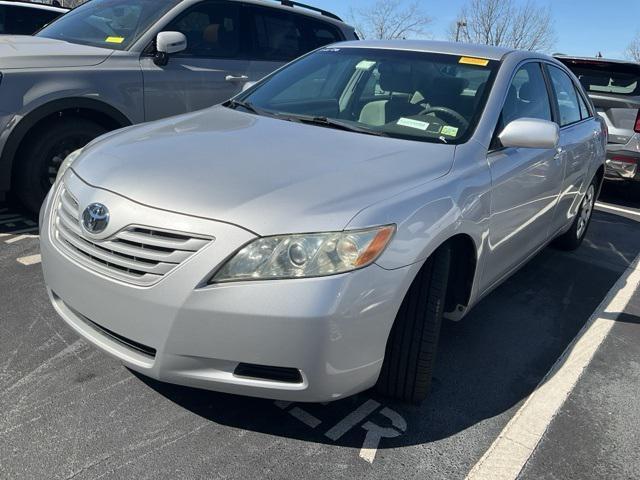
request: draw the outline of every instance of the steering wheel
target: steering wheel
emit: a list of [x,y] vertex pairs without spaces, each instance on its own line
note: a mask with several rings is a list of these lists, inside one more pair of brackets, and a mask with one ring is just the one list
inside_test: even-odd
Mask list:
[[440,106],[435,106],[429,107],[420,112],[420,115],[426,115],[432,113],[443,114],[451,119],[464,129],[467,129],[469,126],[469,122],[460,114],[454,110],[446,107]]

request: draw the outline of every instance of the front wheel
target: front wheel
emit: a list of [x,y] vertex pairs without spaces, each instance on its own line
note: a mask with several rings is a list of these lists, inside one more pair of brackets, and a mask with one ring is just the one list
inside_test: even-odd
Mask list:
[[89,120],[78,118],[61,118],[57,122],[48,124],[35,131],[29,133],[26,139],[27,144],[18,159],[16,182],[13,189],[27,209],[34,213],[38,212],[45,197],[55,180],[59,167],[68,154],[82,147],[107,131],[104,127]]
[[598,177],[596,176],[588,187],[578,212],[570,229],[564,234],[555,240],[555,244],[558,248],[569,251],[577,249],[582,243],[588,230],[591,220],[597,197],[598,187]]
[[404,299],[396,318],[388,340],[384,359],[376,390],[386,396],[413,403],[419,403],[425,399],[429,391],[434,367],[436,351],[440,333],[449,274],[451,254],[450,247],[446,245],[437,250],[426,262],[414,280]]

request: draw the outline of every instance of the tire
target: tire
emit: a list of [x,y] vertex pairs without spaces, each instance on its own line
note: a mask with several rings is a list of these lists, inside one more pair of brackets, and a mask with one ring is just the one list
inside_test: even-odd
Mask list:
[[579,248],[587,234],[596,200],[599,192],[599,177],[595,176],[589,186],[570,229],[565,233],[557,238],[554,242],[554,246],[562,250],[571,251],[575,250]]
[[450,267],[451,250],[449,246],[443,246],[428,259],[414,280],[405,297],[396,318],[388,340],[384,359],[376,389],[380,394],[400,400],[418,404],[426,398],[430,388],[442,320]]
[[75,117],[67,118],[62,117],[55,121],[28,133],[25,139],[26,146],[17,159],[17,172],[13,190],[26,208],[33,213],[37,214],[44,199],[55,179],[59,166],[67,155],[73,151],[83,147],[92,140],[106,132],[105,128],[90,120]]

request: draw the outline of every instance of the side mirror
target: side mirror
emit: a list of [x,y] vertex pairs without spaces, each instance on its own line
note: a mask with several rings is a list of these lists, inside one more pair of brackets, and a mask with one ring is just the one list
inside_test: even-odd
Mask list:
[[546,149],[554,149],[558,147],[559,141],[559,128],[557,124],[553,122],[545,120],[529,118],[522,118],[510,122],[499,135],[498,137],[504,147],[519,148]]
[[184,51],[187,47],[187,38],[183,33],[174,31],[167,31],[165,32],[161,32],[157,35],[156,42],[156,55],[153,61],[159,66],[163,66],[168,63],[169,55]]

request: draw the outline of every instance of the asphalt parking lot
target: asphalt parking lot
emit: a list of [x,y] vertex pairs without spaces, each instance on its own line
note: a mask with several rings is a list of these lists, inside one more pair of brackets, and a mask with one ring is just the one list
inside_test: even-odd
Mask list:
[[[46,297],[39,262],[35,222],[9,206],[0,206],[0,472],[0,478],[56,479],[139,478],[377,478],[464,479],[482,458],[544,378],[571,343],[640,254],[640,199],[618,189],[606,188],[583,248],[571,254],[548,248],[478,306],[465,321],[444,325],[432,394],[420,407],[395,403],[368,393],[327,405],[291,404],[226,395],[158,383],[135,374],[82,340],[56,316]],[[636,294],[623,312],[609,312],[614,324],[565,402],[544,429],[544,435],[519,475],[523,479],[569,479],[636,478],[640,475],[638,386],[640,382],[640,295]],[[475,478],[501,478],[499,468],[494,474]]]

